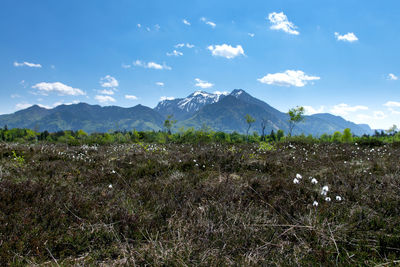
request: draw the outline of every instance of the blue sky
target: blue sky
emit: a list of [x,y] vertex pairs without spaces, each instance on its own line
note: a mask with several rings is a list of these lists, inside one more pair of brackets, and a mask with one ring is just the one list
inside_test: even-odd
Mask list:
[[10,113],[33,104],[39,104],[45,107],[53,107],[61,103],[86,102],[90,104],[132,106],[139,104],[153,107],[163,98],[184,97],[196,90],[228,92],[240,88],[284,112],[297,105],[305,106],[309,113],[330,112],[358,123],[368,123],[374,128],[388,129],[392,124],[400,125],[400,52],[400,22],[398,18],[400,1],[310,0],[306,1],[292,0],[217,1],[117,0],[112,1],[92,0],[81,1],[75,0],[3,0],[0,12],[0,114]]

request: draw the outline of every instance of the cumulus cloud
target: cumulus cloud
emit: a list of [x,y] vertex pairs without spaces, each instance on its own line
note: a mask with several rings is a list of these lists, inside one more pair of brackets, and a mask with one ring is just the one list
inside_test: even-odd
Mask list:
[[183,53],[179,51],[175,50],[172,51],[174,52],[169,53],[169,52],[165,54],[168,56],[177,56],[175,57],[183,56]]
[[353,106],[343,103],[336,105],[330,110],[332,114],[338,115],[341,116],[345,116],[352,112],[356,112],[362,110],[368,110],[368,107],[360,105]]
[[114,88],[119,86],[119,84],[117,80],[113,77],[109,75],[106,75],[106,76],[100,79],[100,83],[102,87],[110,88]]
[[131,68],[131,65],[129,64],[123,64],[125,63],[121,64],[121,67],[125,69]]
[[348,34],[341,35],[337,32],[334,33],[334,34],[337,40],[340,41],[353,42],[358,41],[358,40],[357,36],[353,33],[352,32],[350,33],[346,33]]
[[172,68],[168,66],[164,63],[163,64],[163,65],[153,62],[148,62],[148,63],[138,60],[132,63],[134,64],[132,65],[137,66],[150,69],[164,70],[171,70]]
[[323,106],[318,107],[320,108],[315,108],[311,106],[303,106],[305,110],[305,114],[307,115],[311,115],[320,113],[324,112],[325,107]]
[[206,24],[212,27],[213,28],[217,27],[215,26],[217,25],[213,22],[208,20],[204,17],[203,16],[200,20]]
[[138,98],[136,96],[132,95],[125,95],[125,98],[129,100],[137,100]]
[[215,85],[206,81],[203,81],[198,78],[195,78],[196,83],[195,86],[198,87],[205,89],[213,86]]
[[268,74],[262,78],[258,79],[259,82],[270,85],[285,86],[291,86],[302,87],[306,85],[309,81],[318,80],[320,79],[320,77],[314,76],[310,76],[306,75],[303,71],[297,70],[286,70],[286,71],[282,73]]
[[385,103],[384,106],[388,107],[389,111],[391,111],[392,114],[399,115],[400,113],[400,102],[393,101],[389,101]]
[[141,24],[137,24],[137,27],[140,28],[143,26]]
[[378,120],[382,120],[386,118],[387,117],[385,113],[382,111],[374,111],[372,115],[362,114],[357,114],[357,118],[362,121]]
[[33,104],[25,103],[17,103],[15,107],[17,110],[20,110],[28,108],[32,106],[33,106]]
[[25,66],[33,68],[40,68],[42,67],[41,64],[37,64],[28,62],[21,62],[23,63],[14,62],[14,66],[17,67],[21,67]]
[[183,43],[179,43],[177,44],[173,47],[178,48],[182,48],[186,46],[187,48],[191,48],[196,47],[192,44],[188,43],[185,44]]
[[244,51],[241,45],[238,45],[235,47],[225,44],[221,44],[223,45],[217,45],[213,46],[213,45],[208,46],[208,50],[210,50],[213,56],[217,56],[224,57],[228,59],[231,59],[241,55],[245,55],[244,52]]
[[297,28],[293,23],[289,21],[286,15],[282,12],[278,13],[274,12],[268,15],[269,22],[273,25],[271,25],[270,29],[275,30],[281,30],[287,33],[295,35],[299,35],[299,32],[296,30]]
[[186,25],[190,26],[191,24],[188,20],[184,19],[181,21]]
[[162,96],[161,98],[160,96],[160,101],[169,100],[174,100],[175,98],[176,97],[172,97]]
[[32,88],[37,89],[41,94],[46,95],[53,92],[57,93],[60,95],[74,95],[72,96],[81,95],[86,95],[83,91],[78,88],[74,88],[64,84],[60,82],[50,83],[44,82],[40,82],[42,83],[37,83],[36,85],[32,86]]
[[398,77],[392,73],[389,73],[387,77],[388,80],[398,80]]
[[391,107],[400,107],[400,102],[390,101],[389,101],[385,103],[384,106]]
[[99,93],[105,95],[113,95],[114,93],[114,91],[113,90],[103,89],[105,90],[100,90]]
[[96,100],[101,103],[112,102],[116,102],[116,101],[113,97],[104,95],[96,95],[95,97],[95,101]]
[[156,82],[156,85],[163,87],[164,85],[164,83],[162,82]]
[[255,35],[254,33],[248,33],[249,36],[253,38]]
[[[69,103],[65,103],[62,101],[56,102],[51,105],[36,104],[39,106],[39,107],[47,109],[51,109],[60,105],[67,105],[76,104],[80,102],[76,100],[73,100],[75,101]],[[30,107],[34,105],[35,104],[25,103],[19,103],[14,107],[18,110],[25,109]]]

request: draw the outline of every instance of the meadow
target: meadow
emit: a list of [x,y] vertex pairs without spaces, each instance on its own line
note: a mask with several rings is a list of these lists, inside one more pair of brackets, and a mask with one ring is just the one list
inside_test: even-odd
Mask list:
[[192,144],[163,144],[135,143],[98,145],[94,144],[71,145],[56,143],[0,143],[0,266],[46,265],[50,266],[91,265],[212,266],[238,265],[251,266],[326,266],[373,265],[388,266],[400,263],[400,149],[399,143],[346,143],[285,141],[268,145],[253,143],[231,144],[216,143]]

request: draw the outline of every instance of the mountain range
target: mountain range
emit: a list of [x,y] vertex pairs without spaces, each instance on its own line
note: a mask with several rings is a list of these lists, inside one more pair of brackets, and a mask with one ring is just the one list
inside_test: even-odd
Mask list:
[[[162,130],[164,121],[168,115],[172,115],[177,122],[174,129],[193,127],[199,129],[205,126],[217,131],[246,133],[247,125],[245,118],[246,113],[250,115],[256,120],[252,126],[250,132],[256,131],[260,133],[262,120],[266,123],[265,133],[282,129],[287,133],[289,128],[288,115],[253,97],[242,89],[236,89],[229,93],[209,93],[202,91],[197,91],[184,98],[160,101],[154,109],[142,105],[126,108],[115,106],[102,107],[98,105],[91,105],[84,103],[58,106],[52,109],[46,109],[36,105],[12,114],[0,115],[0,125],[6,125],[10,128],[29,128],[44,131],[54,132],[65,130],[77,130],[81,129],[89,133],[96,132],[106,132],[110,130]],[[331,134],[335,131],[342,131],[346,128],[350,128],[355,135],[372,134],[373,130],[367,124],[357,124],[346,120],[341,117],[326,113],[309,115],[293,129],[293,134],[320,135],[324,133]]]

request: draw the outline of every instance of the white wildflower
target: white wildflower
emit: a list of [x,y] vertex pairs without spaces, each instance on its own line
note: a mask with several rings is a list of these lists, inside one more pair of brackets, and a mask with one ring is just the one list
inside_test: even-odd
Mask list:
[[111,189],[113,188],[112,184],[109,184],[108,188],[109,186],[109,189]]
[[294,178],[293,183],[295,184],[299,184],[299,180],[296,178]]
[[311,183],[313,184],[317,184],[318,183],[317,179],[313,178],[312,177]]
[[336,201],[340,201],[339,202],[342,200],[341,196],[336,196]]
[[316,201],[314,201],[313,204],[313,206],[317,207],[318,206],[318,202]]
[[302,175],[298,174],[296,174],[296,178],[298,179],[302,179]]
[[322,191],[324,191],[328,192],[329,190],[328,186],[326,184],[324,187],[323,185]]
[[330,197],[326,197],[325,200],[326,202],[330,202],[331,200],[331,198]]

